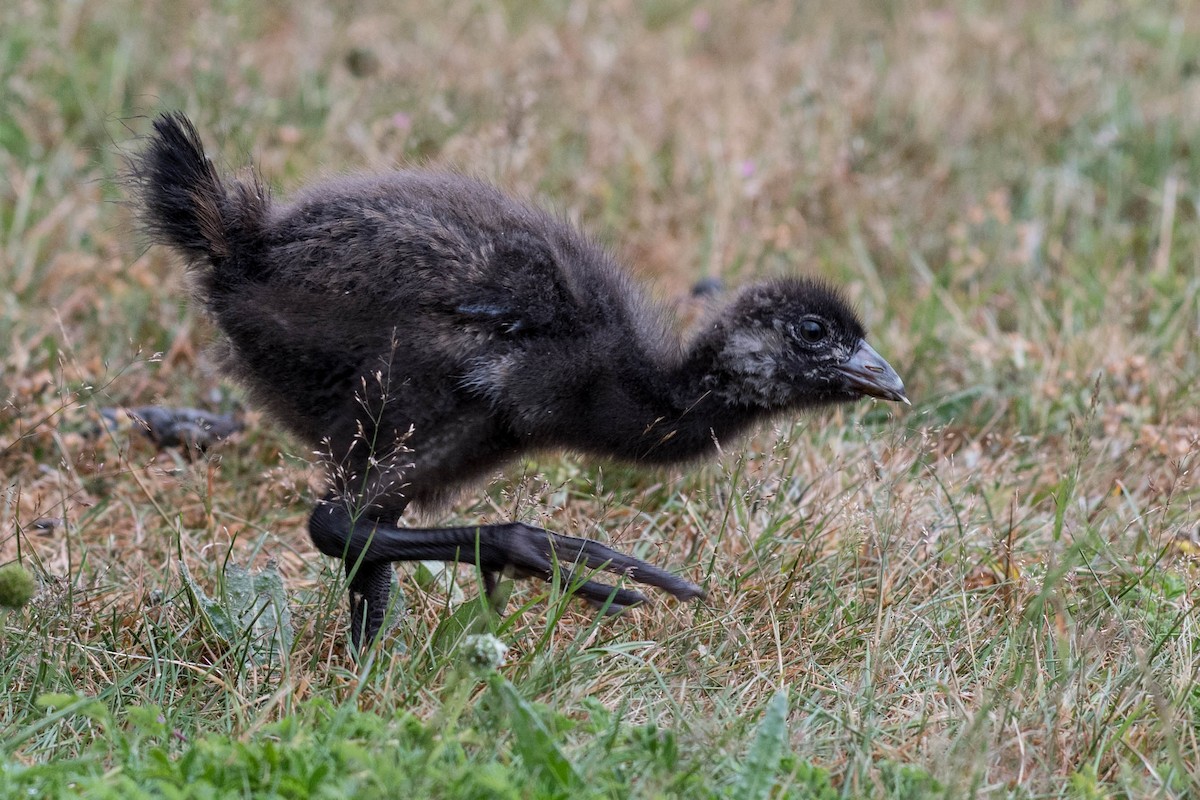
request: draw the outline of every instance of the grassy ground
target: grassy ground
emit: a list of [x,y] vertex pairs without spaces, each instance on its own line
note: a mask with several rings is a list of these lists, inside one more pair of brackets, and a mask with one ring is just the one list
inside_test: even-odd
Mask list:
[[[32,604],[0,615],[0,795],[175,796],[1188,797],[1200,779],[1200,622],[1195,611],[1200,540],[1200,241],[1200,5],[1182,2],[848,3],[566,2],[244,3],[13,0],[0,14],[0,565],[19,559],[39,582]],[[255,161],[282,195],[314,176],[414,162],[459,167],[558,209],[607,241],[685,317],[687,287],[707,275],[732,283],[782,271],[818,274],[844,285],[868,322],[875,345],[904,375],[915,407],[868,406],[777,423],[702,471],[650,474],[554,456],[519,464],[450,516],[456,520],[519,519],[607,540],[706,584],[707,603],[657,605],[609,621],[541,586],[520,586],[496,633],[511,649],[497,672],[467,670],[452,627],[473,609],[474,577],[459,570],[455,589],[400,573],[409,608],[391,640],[363,667],[349,659],[339,575],[308,543],[304,519],[320,480],[296,445],[251,410],[246,432],[199,458],[149,447],[130,429],[95,435],[98,408],[156,402],[227,411],[238,396],[211,369],[209,324],[187,305],[178,269],[165,253],[140,246],[113,177],[151,115],[170,108],[189,112],[225,167]],[[282,577],[294,638],[284,659],[267,658],[201,600],[236,583],[232,563]]]

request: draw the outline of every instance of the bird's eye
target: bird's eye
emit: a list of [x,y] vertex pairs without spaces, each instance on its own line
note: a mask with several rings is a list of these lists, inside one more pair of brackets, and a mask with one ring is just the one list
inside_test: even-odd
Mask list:
[[826,338],[827,333],[825,325],[818,321],[813,319],[806,319],[801,322],[798,327],[798,331],[801,338],[806,342],[810,344],[815,344]]

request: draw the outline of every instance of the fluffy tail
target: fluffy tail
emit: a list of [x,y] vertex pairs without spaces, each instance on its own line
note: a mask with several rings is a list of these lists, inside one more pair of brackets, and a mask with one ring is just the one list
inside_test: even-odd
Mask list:
[[204,289],[209,296],[252,272],[257,261],[255,255],[262,243],[269,197],[257,177],[224,183],[206,156],[196,128],[181,112],[162,115],[154,124],[154,131],[142,153],[130,158],[129,178],[135,190],[140,224],[152,242],[171,246],[186,256],[190,266],[201,272]]

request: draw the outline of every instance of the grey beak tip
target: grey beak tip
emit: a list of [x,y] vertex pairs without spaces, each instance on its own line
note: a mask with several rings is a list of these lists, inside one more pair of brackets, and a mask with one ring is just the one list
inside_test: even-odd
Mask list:
[[902,402],[911,407],[912,403],[907,396],[901,379],[892,367],[864,340],[860,340],[857,348],[851,358],[838,367],[849,387],[865,395],[896,402]]

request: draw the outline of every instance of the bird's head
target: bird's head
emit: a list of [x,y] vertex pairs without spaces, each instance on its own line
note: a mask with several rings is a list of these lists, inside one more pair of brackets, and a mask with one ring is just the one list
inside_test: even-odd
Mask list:
[[851,401],[866,396],[909,403],[902,381],[893,368],[866,342],[864,329],[851,307],[833,288],[808,279],[781,279],[748,287],[725,309],[717,326],[719,390],[732,404],[775,409],[793,408]]

